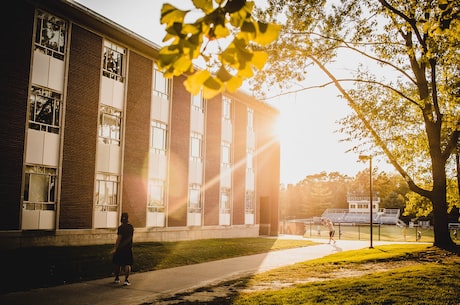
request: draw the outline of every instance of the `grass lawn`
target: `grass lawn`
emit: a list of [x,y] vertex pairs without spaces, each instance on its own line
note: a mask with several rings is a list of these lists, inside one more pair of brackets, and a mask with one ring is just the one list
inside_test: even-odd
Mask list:
[[[3,263],[2,272],[8,275],[8,281],[0,287],[0,293],[34,288],[47,287],[69,283],[101,278],[110,277],[113,269],[111,261],[112,257],[111,252],[113,244],[108,245],[63,247],[40,247],[5,250],[0,251],[0,258]],[[275,250],[314,245],[313,241],[269,238],[243,238],[239,239],[223,239],[201,240],[172,242],[135,243],[133,247],[134,257],[133,272],[141,272],[162,269],[233,257],[269,252]]]
[[228,303],[221,304],[245,305],[316,304],[326,305],[331,304],[351,305],[362,304],[405,304],[456,305],[460,304],[460,256],[424,244],[411,244],[409,245],[391,245],[379,246],[372,249],[365,249],[342,252],[322,258],[285,267],[263,273],[248,279],[238,293],[234,295]]

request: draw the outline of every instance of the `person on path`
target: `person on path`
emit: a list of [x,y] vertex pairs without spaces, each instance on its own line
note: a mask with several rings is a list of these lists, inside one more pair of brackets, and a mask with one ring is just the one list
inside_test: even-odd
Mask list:
[[336,242],[336,240],[334,238],[335,233],[335,229],[333,224],[331,220],[327,218],[326,220],[325,218],[325,224],[329,231],[329,245],[332,241],[334,245]]
[[125,279],[123,285],[126,286],[132,285],[129,281],[129,277],[133,263],[133,254],[132,250],[134,229],[132,225],[128,222],[128,213],[122,213],[121,218],[121,224],[118,228],[117,233],[117,237],[113,252],[113,256],[112,261],[115,267],[114,273],[115,275],[114,283],[120,283],[119,275],[124,267],[124,273]]

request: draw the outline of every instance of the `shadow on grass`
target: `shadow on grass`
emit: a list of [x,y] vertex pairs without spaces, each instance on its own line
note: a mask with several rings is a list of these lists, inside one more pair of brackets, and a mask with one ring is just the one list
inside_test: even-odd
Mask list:
[[[114,245],[107,245],[80,246],[46,247],[20,248],[16,249],[2,250],[0,254],[0,259],[4,264],[3,271],[8,277],[8,281],[1,286],[0,293],[19,291],[48,287],[110,277],[113,271],[111,251]],[[155,242],[135,243],[133,247],[134,259],[133,272],[143,272],[175,267],[240,256],[268,252],[273,249],[276,239],[258,238],[243,238],[241,239],[220,239],[172,242]]]

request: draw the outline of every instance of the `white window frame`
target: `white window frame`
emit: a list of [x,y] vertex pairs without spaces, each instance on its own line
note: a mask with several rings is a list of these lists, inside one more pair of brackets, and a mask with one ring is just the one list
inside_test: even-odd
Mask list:
[[23,203],[26,210],[56,210],[56,195],[57,185],[57,169],[55,168],[38,165],[26,165],[25,167]]

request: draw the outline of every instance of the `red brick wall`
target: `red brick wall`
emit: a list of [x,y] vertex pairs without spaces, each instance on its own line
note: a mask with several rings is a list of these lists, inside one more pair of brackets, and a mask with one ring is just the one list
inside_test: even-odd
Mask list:
[[206,150],[205,173],[205,187],[204,220],[204,225],[206,226],[219,225],[219,191],[220,185],[219,181],[220,175],[220,164],[221,142],[222,118],[222,96],[218,94],[218,96],[207,101],[206,108]]
[[101,67],[102,38],[73,24],[72,30],[71,49],[69,60],[68,89],[67,93],[62,168],[62,177],[59,228],[64,229],[80,229],[92,227],[95,166],[97,135],[98,113]]
[[233,148],[234,153],[233,168],[233,218],[232,216],[233,224],[238,225],[244,224],[245,208],[245,187],[246,165],[247,121],[247,106],[236,100],[232,101],[235,114],[233,123],[234,127]]
[[168,222],[168,226],[173,227],[186,225],[187,213],[188,182],[189,147],[190,139],[190,123],[191,97],[182,84],[186,77],[182,76],[173,79],[173,92],[171,110],[170,139],[170,155],[169,178]]
[[129,73],[127,89],[126,123],[125,128],[123,180],[122,201],[122,208],[123,212],[128,212],[130,216],[130,222],[137,227],[146,227],[146,212],[148,181],[148,167],[149,145],[150,123],[150,111],[152,84],[153,61],[130,51],[129,58]]
[[279,192],[280,166],[280,148],[279,143],[274,134],[274,124],[276,117],[268,114],[255,111],[254,118],[255,116],[256,144],[256,155],[255,159],[256,169],[256,200],[258,205],[259,213],[257,213],[258,218],[257,222],[263,225],[270,225],[269,235],[278,235],[279,207]]
[[0,230],[14,230],[20,228],[21,194],[23,160],[28,97],[29,75],[34,14],[34,7],[21,2],[15,1],[10,3],[1,19],[3,48],[2,49],[2,65],[0,98],[1,109],[0,114],[0,208]]

